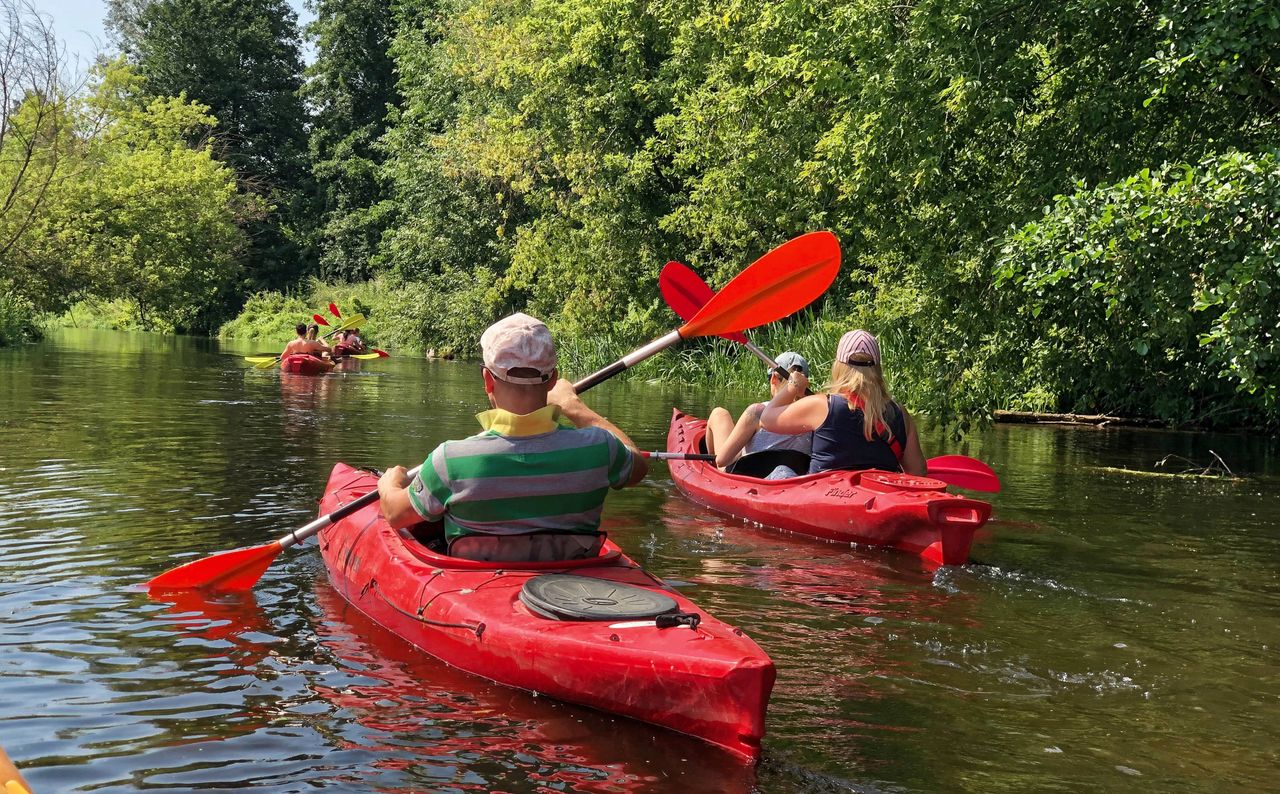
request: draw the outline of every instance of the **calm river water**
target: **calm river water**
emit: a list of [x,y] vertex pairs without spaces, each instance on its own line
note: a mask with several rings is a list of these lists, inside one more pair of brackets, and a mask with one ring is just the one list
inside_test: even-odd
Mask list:
[[[1143,431],[998,427],[956,445],[926,433],[926,454],[969,453],[993,464],[1006,485],[968,566],[929,573],[912,557],[801,540],[712,515],[678,496],[661,463],[646,486],[610,495],[606,528],[629,554],[718,616],[743,628],[772,655],[779,669],[761,765],[751,770],[695,740],[489,684],[429,659],[365,620],[332,591],[313,543],[282,555],[249,597],[155,602],[136,585],[193,555],[263,542],[309,520],[333,462],[413,465],[439,440],[471,434],[483,400],[476,365],[397,358],[366,364],[362,372],[310,379],[246,369],[239,355],[256,351],[208,340],[65,330],[36,345],[0,350],[0,740],[39,792],[197,791],[245,787],[264,792],[538,791],[955,791],[1176,789],[1180,790],[1275,789],[1280,738],[1280,447],[1273,439]],[[702,415],[717,401],[736,411],[757,395],[720,394],[634,382],[602,385],[587,399],[651,450],[663,447],[671,405]],[[1130,476],[1103,467],[1145,468],[1169,453],[1207,462],[1211,449],[1251,478],[1239,483]]]

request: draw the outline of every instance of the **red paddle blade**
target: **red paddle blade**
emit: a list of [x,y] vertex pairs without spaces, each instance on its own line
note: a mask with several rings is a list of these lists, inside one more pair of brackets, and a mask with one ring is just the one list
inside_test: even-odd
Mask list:
[[837,275],[841,258],[839,242],[831,231],[810,232],[784,243],[758,259],[727,284],[689,321],[678,330],[681,337],[720,335],[749,329],[784,318],[804,308],[825,292]]
[[326,327],[330,325],[322,316],[318,314],[313,314],[313,318],[315,322]]
[[328,308],[331,314],[335,317],[341,319],[341,314],[338,308],[334,302],[329,302]]
[[213,589],[226,591],[249,590],[259,579],[282,549],[277,541],[266,544],[222,552],[184,564],[158,575],[146,584],[147,589],[156,591],[198,589]]
[[374,348],[370,351],[376,353],[377,353],[380,358],[386,357],[390,357],[390,354],[383,350]]
[[[668,306],[684,321],[690,321],[714,295],[714,291],[695,271],[680,262],[669,261],[660,272],[659,283],[660,291]],[[722,334],[723,338],[746,345],[748,338],[740,332]]]
[[971,457],[959,455],[945,455],[932,458],[927,461],[927,476],[934,478],[958,487],[979,491],[997,493],[1002,487],[999,478],[991,468],[981,461]]

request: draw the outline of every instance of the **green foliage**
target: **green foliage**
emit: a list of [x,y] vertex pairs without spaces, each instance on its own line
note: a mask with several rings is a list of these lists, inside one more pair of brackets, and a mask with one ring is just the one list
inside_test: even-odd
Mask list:
[[157,98],[146,94],[141,77],[118,61],[103,64],[95,73],[93,89],[68,107],[77,134],[48,140],[47,146],[61,148],[59,177],[47,185],[41,205],[13,250],[16,264],[7,275],[14,289],[41,311],[58,312],[83,297],[127,300],[142,328],[207,330],[206,314],[227,295],[238,275],[237,257],[245,241],[236,220],[253,209],[237,194],[232,172],[213,158],[208,144],[194,148],[188,142],[216,123],[205,107],[176,98]]
[[1208,157],[1193,166],[1167,166],[1141,172],[1121,182],[1059,196],[1041,219],[1018,229],[1004,245],[996,287],[1007,292],[999,313],[1005,332],[992,352],[992,368],[1013,382],[1038,386],[1056,396],[1056,409],[1161,416],[1183,421],[1228,421],[1280,426],[1280,237],[1280,155],[1272,152],[1256,155],[1236,153]]
[[145,329],[139,319],[138,305],[127,298],[106,299],[95,297],[89,297],[70,306],[61,314],[47,316],[41,323],[46,327],[75,328],[105,330],[139,331],[146,330],[163,333],[173,333],[175,329],[161,321],[153,320],[150,326]]
[[280,288],[315,269],[310,247],[316,212],[309,177],[304,109],[299,94],[303,71],[295,13],[284,0],[154,0],[137,9],[124,9],[117,21],[124,48],[147,79],[149,90],[160,96],[184,97],[204,105],[219,123],[214,153],[236,171],[242,191],[260,197],[270,210],[267,215],[245,217],[242,224],[252,244],[243,261],[252,286]]
[[396,29],[392,4],[381,0],[319,0],[315,6],[317,17],[307,31],[316,41],[317,60],[307,69],[307,81],[302,90],[303,97],[315,108],[309,142],[313,173],[322,196],[325,218],[319,237],[321,276],[333,279],[354,280],[368,277],[379,240],[390,219],[389,205],[382,202],[379,168],[384,156],[375,144],[386,129],[385,118],[396,101],[394,66],[389,50]]
[[35,310],[31,302],[8,291],[0,291],[0,347],[39,338],[39,329],[35,321]]
[[238,315],[221,326],[219,336],[226,338],[254,339],[283,345],[295,337],[295,326],[302,322],[310,323],[312,314],[323,310],[324,303],[300,296],[286,295],[276,292],[258,292],[249,297]]
[[[248,282],[280,288],[313,270],[308,258],[277,248],[265,228],[320,247],[327,280],[373,279],[353,286],[311,283],[297,305],[278,293],[256,296],[224,333],[277,333],[333,297],[369,306],[369,331],[388,343],[469,354],[486,324],[513,309],[539,314],[557,331],[570,368],[604,364],[672,326],[654,288],[661,263],[680,258],[721,285],[767,249],[801,232],[827,227],[842,239],[845,265],[821,312],[759,333],[765,347],[798,349],[820,362],[843,330],[862,326],[880,334],[894,391],[913,409],[965,424],[1001,407],[1149,413],[1176,420],[1276,423],[1274,155],[1280,111],[1274,55],[1280,48],[1280,12],[1266,0],[1031,0],[855,0],[692,2],[685,0],[319,0],[314,28],[319,57],[303,93],[316,111],[309,157],[323,211],[307,203],[293,18],[282,0],[112,0],[114,23],[159,94],[189,93],[218,118],[218,145],[248,186],[281,205],[254,230],[252,208],[236,210],[254,240]],[[33,245],[19,272],[70,301],[81,281],[150,304],[206,305],[216,277],[146,265],[159,281],[184,280],[191,289],[170,297],[156,284],[99,279],[85,260],[64,269]],[[640,372],[696,381],[755,383],[757,366],[734,347],[703,341]],[[124,174],[112,173],[113,189],[91,188],[85,202],[133,201],[169,218],[199,213],[176,198],[150,198]],[[83,236],[76,243],[111,261],[146,258]],[[164,159],[155,151],[136,168],[155,172]],[[156,235],[180,235],[176,226],[156,221]],[[60,146],[72,152],[80,139],[63,133]],[[124,212],[129,227],[151,228]]]

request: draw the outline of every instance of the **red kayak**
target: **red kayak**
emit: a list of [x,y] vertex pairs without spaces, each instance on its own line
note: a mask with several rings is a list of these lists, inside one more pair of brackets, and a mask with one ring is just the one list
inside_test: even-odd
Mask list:
[[310,375],[322,375],[331,371],[334,366],[333,362],[307,354],[292,354],[283,357],[281,361],[281,369],[284,373]]
[[[758,758],[767,703],[776,676],[770,658],[743,632],[714,618],[640,568],[609,541],[595,558],[571,561],[521,563],[468,561],[435,552],[407,530],[394,531],[380,516],[376,502],[323,529],[318,535],[323,558],[336,591],[376,622],[426,652],[458,668],[499,683],[658,725],[705,740],[750,761]],[[319,510],[323,516],[377,488],[375,476],[340,463],[334,467]]]
[[[729,515],[802,534],[833,541],[889,547],[916,554],[934,565],[959,565],[967,562],[974,533],[986,523],[991,513],[991,504],[946,492],[946,483],[929,478],[877,470],[833,471],[780,480],[768,480],[726,473],[707,461],[672,461],[668,464],[676,486],[690,499]],[[705,421],[682,413],[674,410],[667,441],[668,452],[704,453]]]

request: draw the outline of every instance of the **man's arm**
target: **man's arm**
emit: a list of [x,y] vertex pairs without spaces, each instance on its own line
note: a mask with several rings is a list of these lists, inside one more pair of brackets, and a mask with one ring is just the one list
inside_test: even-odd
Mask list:
[[410,479],[405,468],[397,465],[386,470],[378,482],[378,489],[380,501],[380,512],[393,529],[411,526],[425,519],[416,509],[409,494]]
[[640,455],[635,444],[621,429],[586,405],[577,394],[569,380],[560,378],[548,395],[548,402],[559,406],[563,415],[579,428],[594,426],[609,432],[622,442],[632,453],[633,463],[631,475],[626,484],[628,486],[635,485],[646,476],[648,469],[647,460]]

